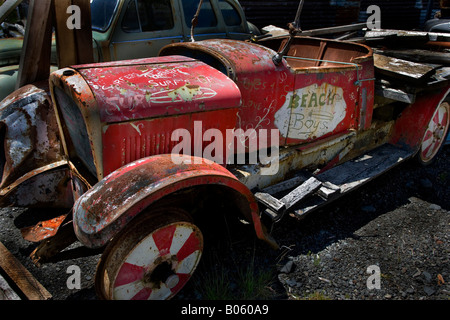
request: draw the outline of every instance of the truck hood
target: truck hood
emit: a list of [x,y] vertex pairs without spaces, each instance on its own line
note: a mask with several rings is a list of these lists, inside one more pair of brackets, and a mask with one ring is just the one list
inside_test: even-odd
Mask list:
[[58,86],[75,100],[83,113],[95,114],[102,123],[113,123],[181,114],[240,107],[241,103],[241,94],[236,84],[227,76],[206,64],[191,58],[180,56],[161,57],[74,66],[70,68],[61,69],[51,75],[51,86]]

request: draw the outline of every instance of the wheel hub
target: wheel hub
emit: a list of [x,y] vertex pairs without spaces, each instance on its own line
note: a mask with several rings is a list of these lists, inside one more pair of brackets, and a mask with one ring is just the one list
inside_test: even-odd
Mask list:
[[173,289],[179,282],[179,276],[175,272],[175,266],[173,262],[171,264],[171,260],[176,262],[176,257],[170,258],[172,259],[161,262],[152,270],[146,272],[143,276],[142,280],[145,285],[153,289],[157,289],[161,288],[161,284],[165,284],[169,289]]

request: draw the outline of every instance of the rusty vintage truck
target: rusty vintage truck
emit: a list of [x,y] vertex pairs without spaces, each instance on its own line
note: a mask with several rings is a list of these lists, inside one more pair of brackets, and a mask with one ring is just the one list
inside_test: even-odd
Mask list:
[[[67,213],[23,230],[24,239],[41,243],[31,256],[40,263],[75,240],[89,248],[104,248],[96,271],[95,286],[100,299],[169,299],[179,292],[192,275],[202,256],[205,230],[199,227],[200,219],[209,218],[211,231],[222,226],[215,216],[219,206],[227,208],[227,212],[251,223],[258,238],[278,248],[267,227],[282,219],[301,218],[336,199],[408,159],[415,158],[424,165],[431,163],[441,148],[449,126],[449,102],[450,84],[445,72],[437,67],[420,69],[418,64],[374,54],[372,48],[364,44],[319,38],[298,36],[293,32],[288,36],[266,39],[258,43],[223,39],[171,44],[162,49],[158,57],[72,66],[52,73],[50,80],[51,101],[35,86],[25,87],[0,103],[1,179],[0,193],[2,205],[56,207],[72,209]],[[399,88],[406,81],[388,78],[391,71],[412,81],[407,94]],[[409,70],[397,70],[402,65]]]

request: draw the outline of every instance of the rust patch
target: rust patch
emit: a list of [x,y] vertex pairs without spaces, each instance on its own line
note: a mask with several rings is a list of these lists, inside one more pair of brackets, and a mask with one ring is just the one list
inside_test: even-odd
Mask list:
[[26,240],[32,242],[39,242],[43,240],[51,237],[55,235],[59,229],[59,228],[67,218],[68,214],[65,214],[58,217],[45,221],[40,222],[34,226],[23,228],[21,230],[22,237]]

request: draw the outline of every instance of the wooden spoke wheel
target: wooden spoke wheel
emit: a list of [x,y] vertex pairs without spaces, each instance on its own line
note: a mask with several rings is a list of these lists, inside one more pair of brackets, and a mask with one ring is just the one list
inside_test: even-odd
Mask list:
[[444,101],[437,107],[429,123],[421,144],[418,155],[419,162],[425,165],[432,163],[445,141],[449,126],[449,119],[450,105],[448,101]]
[[97,267],[95,285],[98,296],[103,299],[112,300],[162,300],[172,298],[188,281],[199,263],[203,249],[203,236],[199,229],[193,224],[185,211],[174,208],[168,208],[156,213],[145,213],[131,221],[129,225],[110,242],[104,252]]

